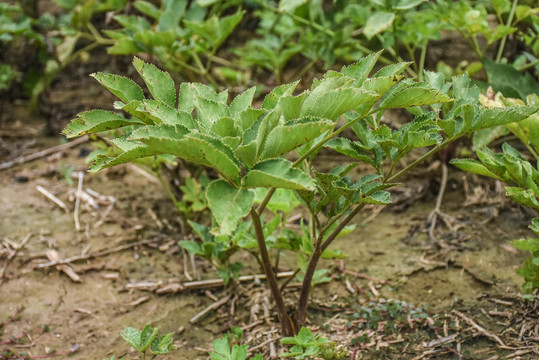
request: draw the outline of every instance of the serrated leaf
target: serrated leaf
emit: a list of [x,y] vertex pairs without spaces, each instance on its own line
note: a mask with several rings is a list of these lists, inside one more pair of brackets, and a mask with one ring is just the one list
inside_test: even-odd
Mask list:
[[212,100],[207,99],[203,97],[197,97],[194,101],[195,108],[197,109],[198,115],[198,120],[199,124],[205,129],[210,129],[217,120],[221,118],[230,116],[229,107],[225,104],[216,102]]
[[294,122],[290,122],[284,125],[279,125],[271,130],[266,139],[260,158],[265,159],[281,156],[295,149],[313,139],[319,136],[332,127],[334,123],[328,120],[311,117],[305,117]]
[[382,50],[364,57],[357,62],[349,66],[346,66],[341,69],[341,73],[346,76],[354,78],[356,80],[356,84],[359,86],[365,81],[375,65],[382,52]]
[[257,87],[253,87],[249,89],[236,96],[230,105],[230,114],[234,116],[238,116],[242,112],[250,108]]
[[113,158],[107,157],[99,154],[88,170],[90,172],[96,172],[102,169],[126,163],[142,158],[161,154],[161,152],[146,145],[135,141],[130,141],[119,138],[110,140],[112,143],[122,150],[121,154]]
[[246,176],[243,178],[242,186],[246,188],[269,187],[283,188],[297,190],[314,190],[315,186],[313,181],[307,174],[300,170],[292,167],[292,163],[284,159],[279,158],[277,159],[270,159],[260,162],[250,169]]
[[269,110],[275,108],[279,100],[283,96],[292,95],[295,89],[299,83],[299,80],[289,84],[284,84],[279,86],[275,88],[265,97],[262,105],[262,109],[267,109]]
[[506,187],[506,195],[512,200],[522,205],[534,208],[534,209],[539,210],[539,201],[536,195],[532,189],[525,189],[518,187]]
[[380,191],[373,193],[373,194],[362,199],[362,203],[370,204],[383,205],[387,205],[391,203],[390,197],[390,193],[386,191]]
[[135,57],[133,61],[133,65],[144,81],[154,99],[161,101],[172,107],[175,107],[176,101],[176,91],[174,82],[168,73],[165,72],[158,69],[155,65],[147,63],[140,59]]
[[158,24],[158,29],[161,33],[178,27],[180,20],[185,14],[188,1],[186,0],[162,0],[162,7],[163,11]]
[[114,129],[129,125],[139,125],[144,123],[136,118],[132,119],[127,119],[120,115],[107,110],[93,110],[79,113],[77,119],[73,119],[62,132],[67,138],[70,138],[90,133],[96,133]]
[[138,129],[132,133],[130,138],[141,142],[162,153],[169,154],[204,165],[210,166],[216,170],[226,178],[237,184],[239,180],[240,169],[238,161],[231,149],[227,146],[219,139],[213,136],[196,132],[186,133],[185,128],[165,124]]
[[195,99],[202,97],[206,99],[211,100],[218,103],[226,104],[228,99],[228,91],[226,90],[220,93],[215,92],[215,90],[207,85],[199,83],[192,83],[182,82],[180,86],[178,98],[178,110],[188,112],[190,114],[195,107]]
[[166,354],[171,351],[176,349],[176,348],[173,344],[173,339],[172,337],[174,333],[170,333],[165,335],[159,336],[156,337],[151,344],[150,349],[151,353],[155,354],[156,355],[162,355]]
[[321,87],[318,87],[310,93],[304,102],[300,112],[300,116],[313,116],[335,120],[341,115],[348,111],[356,108],[365,103],[370,105],[369,109],[381,96],[374,92],[362,89],[354,88],[343,88],[331,90],[319,90]]
[[403,84],[403,88],[399,89],[383,99],[379,107],[380,109],[401,108],[424,105],[427,105],[439,103],[450,102],[454,100],[452,99],[438,90],[431,87],[424,83],[415,83],[413,84]]
[[231,235],[236,228],[239,221],[249,213],[254,199],[254,194],[251,190],[239,189],[234,187],[224,180],[215,180],[208,185],[206,193],[208,204],[219,226],[220,227],[213,232],[217,235]]
[[204,252],[201,246],[197,242],[193,241],[182,240],[178,242],[178,245],[185,249],[186,250],[190,253],[194,255],[200,255],[204,254]]
[[147,114],[158,123],[162,123],[172,125],[180,125],[190,130],[197,128],[190,114],[182,111],[179,111],[172,107],[168,106],[168,105],[157,100],[144,100],[141,105],[136,109],[139,111],[143,111],[149,113]]
[[365,28],[363,30],[363,34],[370,40],[374,36],[384,31],[389,28],[392,24],[395,18],[395,14],[391,12],[376,12],[368,18]]
[[493,173],[484,165],[480,162],[476,160],[472,159],[452,159],[449,163],[453,165],[464,171],[484,176],[490,177],[495,179],[502,180],[501,178],[497,176]]
[[144,94],[141,88],[132,80],[128,78],[118,75],[103,73],[96,73],[89,75],[95,78],[98,82],[121,100],[126,103],[132,100],[144,100]]
[[220,47],[223,42],[227,39],[234,29],[239,23],[246,11],[239,11],[232,15],[219,17],[216,15],[211,16],[211,17],[203,22],[190,21],[184,20],[185,26],[191,29],[196,34],[204,38],[212,47],[213,52]]
[[514,107],[498,108],[480,108],[476,113],[473,119],[469,130],[474,131],[490,127],[507,124],[520,121],[539,111],[539,106],[512,106]]
[[354,142],[348,139],[337,137],[339,138],[334,138],[327,142],[324,146],[352,158],[364,161],[372,164],[372,159],[368,155],[368,153],[363,150]]

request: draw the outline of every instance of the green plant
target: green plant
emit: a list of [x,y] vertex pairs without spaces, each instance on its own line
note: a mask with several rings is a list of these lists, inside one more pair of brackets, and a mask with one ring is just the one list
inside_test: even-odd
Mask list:
[[230,16],[218,16],[215,10],[224,11],[228,7],[236,5],[239,1],[227,2],[221,2],[213,7],[209,6],[212,2],[203,5],[199,2],[168,0],[163,1],[159,9],[149,1],[137,0],[133,5],[143,16],[134,16],[117,15],[113,18],[121,25],[120,29],[106,31],[107,36],[114,40],[114,44],[108,49],[109,54],[118,55],[142,53],[156,56],[165,68],[177,72],[182,72],[187,79],[193,80],[198,76],[218,87],[217,83],[212,74],[211,69],[214,62],[224,63],[228,66],[234,66],[229,62],[216,56],[216,53],[242,19],[244,12],[239,10]]
[[146,359],[146,355],[149,349],[151,355],[151,359],[153,359],[157,356],[166,354],[171,351],[177,349],[173,344],[173,339],[172,337],[174,333],[170,333],[165,335],[159,335],[159,328],[153,328],[149,325],[147,325],[140,331],[131,327],[127,327],[121,334],[122,338],[130,345],[139,352],[141,360]]
[[344,349],[338,349],[336,342],[330,342],[326,337],[322,337],[319,335],[313,335],[311,331],[306,327],[302,327],[299,331],[298,334],[292,337],[286,337],[281,339],[281,343],[284,344],[292,345],[288,351],[280,355],[282,357],[293,357],[296,359],[310,359],[321,358],[325,360],[340,359],[344,359],[349,353]]
[[[338,72],[330,71],[321,79],[314,81],[312,88],[293,96],[297,82],[280,86],[267,95],[259,109],[252,107],[254,88],[241,93],[229,104],[227,91],[218,93],[207,86],[194,83],[181,83],[178,96],[172,78],[152,65],[135,58],[134,66],[146,84],[153,99],[146,99],[140,87],[129,79],[109,74],[93,74],[95,78],[121,100],[115,103],[115,108],[133,115],[129,118],[114,112],[98,110],[80,113],[63,131],[69,137],[134,125],[120,137],[111,140],[121,153],[113,159],[99,154],[89,171],[95,171],[141,158],[164,154],[170,154],[199,165],[211,168],[220,175],[207,186],[206,197],[216,225],[210,231],[214,236],[231,236],[245,216],[250,215],[258,249],[258,254],[273,295],[284,336],[294,335],[304,324],[314,275],[320,259],[326,256],[331,257],[334,250],[328,248],[366,204],[390,204],[390,194],[385,190],[395,185],[394,181],[451,142],[473,131],[522,120],[537,110],[538,106],[514,106],[506,108],[484,108],[478,102],[479,89],[471,86],[468,76],[455,77],[451,83],[445,83],[441,74],[426,73],[427,83],[417,83],[400,75],[409,64],[401,63],[388,66],[368,77],[381,54],[377,52]],[[277,188],[293,190],[308,216],[303,220],[310,234],[304,245],[309,248],[298,305],[291,317],[288,313],[270,259],[263,225],[264,213]],[[335,168],[326,174],[314,169],[313,160],[324,146],[348,156],[349,163]],[[380,122],[385,110],[405,107],[416,117],[413,121],[394,131]],[[399,161],[413,149],[431,147],[427,153],[396,172]],[[347,174],[360,163],[369,164],[372,172],[355,181]],[[259,205],[255,204],[255,189],[268,191]],[[351,140],[341,136],[347,128],[353,131],[355,139]],[[292,161],[287,159],[295,152],[298,156]],[[337,124],[342,116],[345,121],[341,127]]]
[[[213,341],[213,352],[210,352],[210,356],[212,360],[248,360],[247,353],[248,345],[239,345],[235,344],[231,347],[228,336]],[[263,360],[261,355],[257,354],[256,356],[248,358],[251,360]]]

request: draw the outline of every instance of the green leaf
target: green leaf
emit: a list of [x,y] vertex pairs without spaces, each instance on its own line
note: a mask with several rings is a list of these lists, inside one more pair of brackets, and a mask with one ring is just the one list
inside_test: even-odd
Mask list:
[[452,99],[438,90],[432,88],[425,83],[401,83],[397,85],[395,90],[385,95],[387,95],[382,101],[379,107],[381,109],[400,108],[448,102],[454,101]]
[[296,190],[314,190],[315,186],[313,180],[306,174],[302,171],[292,167],[292,163],[287,160],[279,158],[280,159],[270,159],[262,161],[251,168],[243,180],[242,185],[247,188],[266,187],[286,188]]
[[534,106],[517,106],[502,108],[479,108],[471,123],[470,131],[474,131],[490,127],[507,124],[520,121],[539,111],[539,105]]
[[237,117],[240,113],[249,109],[252,103],[253,99],[256,90],[256,86],[249,89],[236,96],[230,105],[230,114]]
[[366,197],[362,200],[362,203],[370,204],[383,205],[387,205],[391,203],[390,197],[390,193],[386,191],[377,191],[371,195]]
[[184,20],[185,26],[191,29],[196,34],[205,39],[208,43],[212,45],[212,50],[215,51],[227,39],[234,29],[239,23],[246,11],[239,11],[232,15],[219,17],[214,15],[202,23],[200,22],[190,21]]
[[480,162],[476,160],[470,159],[452,159],[449,163],[453,165],[464,171],[484,176],[490,177],[495,179],[502,180],[501,178],[497,176],[493,173],[484,165]]
[[176,101],[176,91],[174,82],[168,73],[165,72],[158,69],[155,65],[147,63],[140,59],[135,57],[132,64],[143,79],[154,99],[159,100],[168,105],[174,108]]
[[363,104],[368,104],[370,108],[381,96],[374,92],[362,89],[354,88],[340,88],[332,90],[328,90],[319,84],[307,97],[301,109],[300,116],[313,116],[335,120],[341,115],[350,110],[354,109]]
[[279,11],[287,13],[292,13],[299,7],[307,3],[307,0],[287,0],[285,1],[280,1],[278,7]]
[[292,95],[292,94],[299,83],[299,80],[289,84],[284,84],[277,87],[272,90],[264,99],[262,106],[263,109],[267,109],[269,110],[275,108],[280,98],[284,96]]
[[539,95],[539,84],[528,72],[520,72],[510,65],[506,64],[500,64],[487,58],[483,58],[483,62],[485,71],[487,73],[490,84],[496,92],[501,91],[505,96],[519,98],[523,100],[526,99],[526,96],[534,93]]
[[539,201],[536,195],[532,189],[525,189],[518,187],[506,187],[506,195],[512,200],[522,205],[534,208],[539,211]]
[[131,119],[127,119],[120,115],[106,110],[92,110],[80,113],[79,112],[77,119],[73,119],[62,132],[67,138],[71,138],[85,134],[92,133],[96,133],[114,129],[129,125],[139,125],[144,123],[135,118]]
[[121,154],[113,158],[107,157],[99,154],[88,170],[90,172],[96,172],[102,169],[130,162],[134,160],[146,157],[158,155],[163,153],[159,151],[141,143],[135,141],[131,141],[120,138],[109,140],[123,152]]
[[284,125],[280,125],[272,129],[267,137],[260,156],[261,160],[280,156],[293,150],[319,136],[334,126],[333,122],[325,119],[310,117],[305,117],[296,121],[290,122]]
[[166,354],[171,351],[176,349],[176,348],[173,344],[173,340],[172,336],[175,334],[173,332],[168,334],[156,337],[151,344],[150,350],[153,354],[158,355],[162,355]]
[[175,126],[162,124],[139,129],[136,130],[131,134],[130,139],[139,141],[162,153],[174,155],[178,157],[204,165],[213,167],[226,178],[237,184],[239,180],[239,176],[240,172],[239,163],[231,149],[216,137],[209,135],[196,132],[188,133],[188,130],[178,125]]
[[98,82],[121,100],[126,103],[132,100],[144,100],[144,94],[141,88],[132,80],[128,78],[118,75],[103,73],[95,73],[90,75],[95,78]]
[[194,255],[201,255],[205,254],[201,246],[197,242],[193,241],[182,240],[178,242],[178,245],[185,249],[186,250],[190,253]]
[[389,28],[392,24],[395,18],[395,14],[391,12],[377,12],[372,15],[369,18],[364,29],[363,30],[363,34],[370,40],[374,36],[384,31]]
[[156,20],[158,20],[161,16],[161,11],[156,6],[151,3],[147,1],[142,0],[138,0],[133,3],[133,4],[135,8],[143,14],[144,14]]
[[368,155],[368,153],[361,149],[359,145],[346,138],[337,137],[332,139],[325,144],[325,146],[333,150],[352,158],[364,161],[373,164],[372,159]]
[[428,0],[399,0],[393,5],[393,9],[398,10],[408,10],[418,6],[419,5]]
[[186,0],[162,0],[162,6],[163,12],[159,20],[158,29],[161,33],[178,27],[180,20],[185,14],[188,1]]
[[172,125],[180,125],[190,130],[197,128],[190,114],[186,112],[176,110],[175,108],[168,106],[168,105],[157,100],[144,100],[141,105],[136,109],[147,113],[151,117],[156,120],[160,120],[156,123],[162,123]]
[[231,235],[236,228],[239,221],[249,213],[252,204],[254,200],[254,194],[251,190],[239,189],[234,187],[224,180],[215,180],[208,185],[206,193],[206,197],[210,208],[220,228],[212,230],[216,235]]

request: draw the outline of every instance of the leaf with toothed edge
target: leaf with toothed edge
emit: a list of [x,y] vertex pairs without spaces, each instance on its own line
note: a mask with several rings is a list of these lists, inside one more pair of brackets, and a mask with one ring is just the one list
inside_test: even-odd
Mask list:
[[72,120],[62,132],[67,138],[71,138],[85,134],[102,132],[103,131],[111,130],[130,125],[139,125],[144,123],[137,119],[127,119],[120,115],[110,111],[102,110],[93,110],[79,113],[77,118]]
[[291,151],[317,137],[334,126],[334,122],[324,119],[312,117],[306,117],[292,122],[277,126],[271,130],[266,139],[265,144],[260,156],[261,160],[280,156]]
[[90,76],[95,78],[98,82],[121,100],[126,103],[132,100],[144,100],[144,94],[141,88],[132,80],[128,78],[123,76],[105,73],[92,73]]
[[135,57],[133,61],[133,65],[144,81],[154,99],[161,101],[172,107],[174,107],[176,103],[176,91],[174,82],[169,74],[157,68],[155,65],[147,63],[140,59]]
[[292,167],[292,163],[287,160],[280,158],[275,159],[268,159],[260,162],[251,168],[243,180],[242,185],[247,188],[268,187],[285,188],[295,190],[314,190],[315,186],[314,182],[307,174],[300,170]]
[[231,235],[236,228],[239,221],[249,213],[254,200],[255,195],[252,190],[240,189],[233,186],[224,180],[215,180],[208,185],[206,192],[206,196],[208,203],[213,215],[219,226],[218,228],[211,231],[216,235]]

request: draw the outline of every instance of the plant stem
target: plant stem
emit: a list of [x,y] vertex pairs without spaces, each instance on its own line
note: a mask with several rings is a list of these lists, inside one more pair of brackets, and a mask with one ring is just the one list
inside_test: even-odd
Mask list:
[[425,63],[427,47],[428,42],[425,42],[422,47],[421,50],[420,60],[418,72],[418,79],[420,82],[423,81],[423,75]]
[[[501,59],[508,35],[505,35],[501,40],[500,44],[496,58],[496,63],[499,63]],[[518,2],[518,0],[513,0],[512,5],[509,16],[507,20],[506,26],[510,27],[513,19]]]
[[536,60],[528,64],[524,65],[517,70],[520,72],[522,72],[531,68],[535,66],[539,65],[539,59],[536,59]]
[[250,211],[251,219],[252,217],[256,237],[264,270],[273,296],[275,301],[278,314],[281,325],[282,335],[285,336],[293,336],[295,333],[293,324],[287,312],[282,295],[280,291],[274,271],[273,271],[266,245],[260,218],[259,214],[253,206]]
[[416,166],[420,164],[432,155],[445,147],[450,143],[458,139],[461,136],[451,139],[447,139],[440,144],[437,145],[430,150],[426,153],[404,168],[402,169],[394,175],[386,179],[384,179],[384,183],[391,182],[395,181],[398,178],[402,176]]

